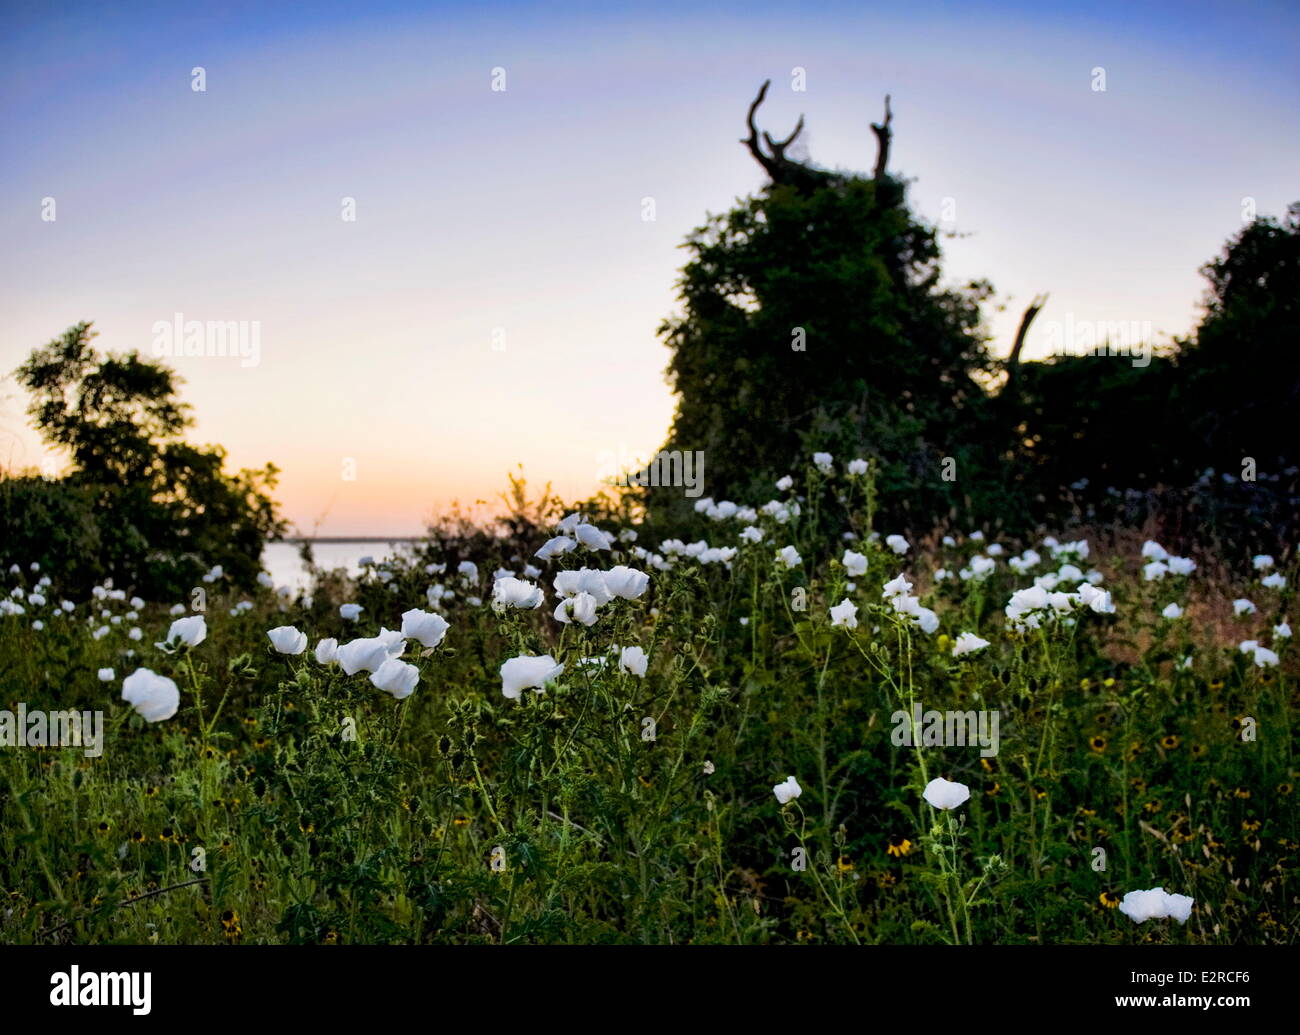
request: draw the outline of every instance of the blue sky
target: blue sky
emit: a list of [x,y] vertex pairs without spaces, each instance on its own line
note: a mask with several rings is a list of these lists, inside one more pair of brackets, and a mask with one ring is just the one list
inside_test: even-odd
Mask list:
[[[932,221],[954,206],[944,266],[950,280],[988,277],[999,294],[986,315],[996,349],[1005,353],[1023,305],[1038,291],[1052,292],[1026,352],[1041,356],[1051,320],[1149,323],[1158,341],[1190,330],[1204,285],[1196,270],[1242,225],[1242,198],[1275,215],[1300,196],[1300,15],[1284,4],[1017,4],[453,5],[212,4],[187,12],[168,5],[6,4],[0,46],[0,107],[9,144],[0,158],[0,305],[0,364],[6,372],[77,319],[94,319],[104,348],[149,350],[154,322],[173,319],[258,321],[262,348],[255,368],[215,356],[174,359],[199,420],[196,438],[226,444],[234,464],[278,463],[286,512],[301,528],[331,534],[411,532],[447,501],[490,499],[514,465],[574,496],[594,488],[603,453],[649,453],[662,441],[672,410],[656,326],[671,311],[686,232],[762,184],[762,173],[740,144],[746,107],[763,78],[774,82],[759,122],[782,135],[805,113],[810,157],[827,167],[870,168],[884,93],[895,99],[894,170],[912,178],[911,203]],[[0,460],[17,467],[44,459],[12,379],[0,382]],[[207,91],[190,90],[192,67],[205,68]],[[342,198],[356,199],[356,222],[340,219]],[[57,220],[41,220],[43,198],[56,199]],[[790,89],[793,68],[806,70],[806,91]],[[1106,92],[1091,89],[1093,68],[1105,68]],[[506,69],[507,90],[490,89],[496,67]],[[655,221],[641,219],[644,197],[655,198]]]

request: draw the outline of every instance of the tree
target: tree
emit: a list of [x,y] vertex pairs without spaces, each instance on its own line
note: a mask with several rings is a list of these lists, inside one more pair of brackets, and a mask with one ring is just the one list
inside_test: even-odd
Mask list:
[[[975,509],[967,489],[1001,482],[1007,445],[996,432],[981,377],[998,369],[981,331],[979,305],[992,291],[984,281],[953,289],[942,287],[937,231],[919,222],[906,207],[904,183],[886,171],[892,118],[887,99],[885,121],[872,127],[880,146],[873,176],[821,169],[786,157],[804,122],[782,141],[758,130],[754,117],[768,89],[766,83],[749,109],[745,145],[771,178],[766,188],[695,230],[685,243],[691,254],[678,283],[682,313],[665,321],[659,331],[672,353],[667,377],[679,400],[665,450],[704,451],[706,494],[756,502],[769,497],[774,479],[799,464],[816,448],[847,460],[859,455],[879,460],[881,500],[894,521],[931,520],[942,511]],[[670,519],[691,509],[679,488],[646,490],[651,516]],[[956,459],[956,482],[941,477],[944,457]]]
[[[193,584],[206,565],[219,564],[236,583],[250,585],[260,568],[260,555],[267,540],[283,535],[285,527],[271,494],[278,472],[274,466],[228,474],[224,468],[226,453],[220,446],[194,446],[182,437],[193,423],[188,406],[177,399],[179,378],[166,366],[141,359],[137,353],[101,356],[90,343],[97,333],[84,321],[34,352],[15,374],[33,398],[27,411],[46,443],[67,453],[72,468],[63,483],[77,498],[90,500],[97,518],[97,551],[88,569],[91,580],[110,576],[143,592],[177,595]],[[33,542],[8,542],[5,550],[29,561],[43,559],[40,538]]]

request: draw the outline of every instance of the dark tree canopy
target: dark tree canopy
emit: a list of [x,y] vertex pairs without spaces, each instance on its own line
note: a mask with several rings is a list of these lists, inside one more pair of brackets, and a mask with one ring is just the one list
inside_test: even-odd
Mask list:
[[[772,497],[773,481],[824,449],[842,462],[858,456],[875,458],[882,516],[896,527],[930,528],[945,519],[1021,529],[1041,521],[1105,518],[1139,495],[1159,507],[1219,524],[1225,537],[1265,525],[1270,535],[1285,536],[1296,524],[1295,465],[1300,462],[1295,416],[1300,410],[1300,204],[1284,220],[1256,219],[1228,242],[1221,256],[1202,268],[1209,282],[1203,321],[1188,340],[1172,342],[1142,365],[1101,343],[1092,353],[1022,363],[1020,354],[1028,327],[1047,302],[1046,294],[1030,302],[1007,361],[994,358],[982,329],[979,307],[992,293],[986,281],[955,287],[942,283],[937,231],[918,220],[907,207],[905,182],[887,169],[893,130],[889,99],[882,123],[872,123],[878,155],[872,175],[830,171],[788,156],[804,125],[802,117],[784,139],[758,129],[758,113],[769,86],[766,82],[748,109],[743,143],[770,178],[764,189],[693,231],[685,243],[690,255],[678,283],[680,310],[659,331],[672,352],[667,376],[679,399],[665,449],[704,453],[704,494],[753,504]],[[692,502],[679,486],[643,489],[652,520],[690,520]],[[1254,464],[1257,481],[1242,477]]]
[[[979,304],[992,291],[983,281],[955,289],[942,285],[937,233],[914,217],[905,204],[905,184],[885,170],[893,112],[874,128],[879,142],[877,169],[872,177],[824,170],[787,158],[786,150],[802,128],[802,120],[784,141],[758,132],[754,115],[766,92],[766,84],[749,110],[747,146],[772,179],[765,189],[694,231],[686,243],[691,255],[678,284],[682,313],[664,322],[659,332],[673,352],[667,376],[680,399],[666,449],[705,452],[705,491],[716,498],[767,499],[772,480],[817,449],[841,458],[874,457],[880,462],[882,499],[904,516],[941,513],[964,503],[957,483],[940,479],[942,458],[953,457],[964,478],[980,471],[993,478],[1004,446],[984,427],[990,413],[981,377],[998,369],[981,331]],[[689,509],[679,489],[651,492],[651,513]]]
[[[34,352],[15,374],[32,396],[28,413],[47,444],[67,453],[72,469],[59,484],[37,478],[6,480],[1,504],[7,534],[5,563],[49,562],[72,581],[92,582],[107,577],[148,592],[180,594],[193,584],[206,565],[219,564],[239,583],[250,584],[259,570],[264,543],[285,531],[271,494],[278,472],[274,466],[228,474],[224,471],[225,452],[221,447],[192,445],[182,437],[192,423],[187,406],[177,400],[178,380],[172,370],[132,354],[102,356],[93,348],[91,323],[82,322]],[[54,513],[66,511],[89,528],[67,558],[49,556],[56,540],[46,535],[33,515],[43,509]]]

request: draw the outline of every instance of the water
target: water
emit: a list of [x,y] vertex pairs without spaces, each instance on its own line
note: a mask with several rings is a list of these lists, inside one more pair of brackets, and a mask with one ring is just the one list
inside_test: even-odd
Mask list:
[[[369,556],[379,563],[410,545],[408,541],[398,539],[390,541],[354,541],[318,542],[313,544],[313,553],[317,565],[324,569],[344,568],[352,575],[360,574],[360,559]],[[309,577],[300,559],[298,543],[279,542],[266,545],[262,558],[262,565],[272,578],[276,587],[287,585],[296,589],[308,588]]]

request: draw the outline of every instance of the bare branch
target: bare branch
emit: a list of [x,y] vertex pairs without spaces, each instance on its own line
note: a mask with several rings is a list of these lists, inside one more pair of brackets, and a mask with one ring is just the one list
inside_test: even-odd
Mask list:
[[878,149],[874,172],[874,179],[878,181],[884,177],[886,171],[892,134],[892,113],[890,105],[890,95],[885,96],[885,116],[883,124],[877,123],[872,123],[871,128],[877,139]]
[[1044,306],[1049,296],[1045,293],[1036,296],[1025,310],[1016,335],[1011,353],[1008,359],[1008,388],[1013,388],[1018,374],[1020,356],[1029,327],[1038,313]]

